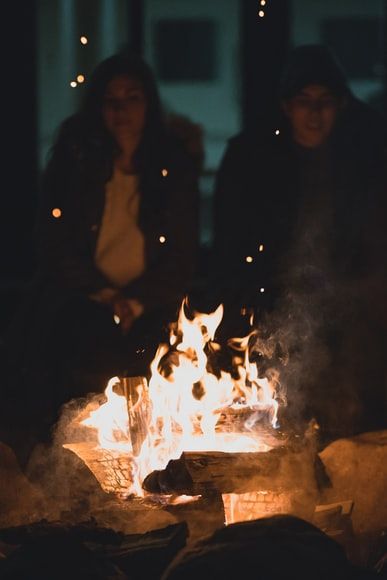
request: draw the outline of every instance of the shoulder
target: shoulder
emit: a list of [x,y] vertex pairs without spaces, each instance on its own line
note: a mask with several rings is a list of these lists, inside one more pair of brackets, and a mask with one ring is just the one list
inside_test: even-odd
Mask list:
[[199,173],[200,169],[197,163],[197,159],[190,152],[177,136],[173,132],[167,131],[160,145],[160,160],[161,164],[168,168],[168,166],[179,172]]
[[95,179],[106,181],[111,173],[112,161],[115,149],[115,144],[109,135],[105,131],[94,124],[90,124],[86,118],[79,114],[76,114],[64,120],[59,129],[48,158],[47,168],[56,171],[69,171],[72,175],[80,173],[89,175]]
[[81,142],[85,134],[85,130],[83,120],[79,115],[75,114],[65,119],[61,124],[57,130],[55,135],[54,146],[63,146],[65,145],[70,146],[75,144]]
[[204,132],[202,127],[200,124],[193,121],[188,116],[173,113],[169,113],[165,120],[165,126],[170,138],[175,141],[176,145],[184,151],[194,163],[198,171],[203,170],[204,160]]
[[227,142],[223,157],[223,162],[229,162],[232,160],[237,160],[241,163],[262,162],[270,158],[274,158],[285,153],[289,150],[289,135],[287,127],[282,127],[279,129],[273,129],[263,128],[254,132],[249,130],[241,132],[230,138]]
[[91,153],[97,151],[101,151],[105,156],[113,147],[113,141],[103,126],[90,119],[85,115],[77,113],[67,118],[66,118],[60,126],[54,143],[54,147],[60,147],[72,150],[77,153]]
[[340,125],[340,130],[347,135],[349,139],[354,141],[367,147],[371,144],[379,145],[383,147],[387,146],[387,118],[381,113],[366,103],[356,98],[352,98],[343,113]]
[[247,161],[251,153],[255,148],[255,143],[246,132],[241,132],[232,136],[227,141],[223,153],[221,163],[223,167],[230,164],[240,164]]
[[64,163],[73,159],[75,161],[82,156],[81,152],[84,148],[83,144],[84,140],[82,126],[81,122],[77,115],[74,115],[65,119],[58,128],[55,134],[53,142],[49,153],[48,162],[49,167],[53,163],[63,162]]
[[247,131],[243,131],[234,135],[229,138],[227,142],[225,152],[244,152],[256,147],[258,138],[257,135],[253,135]]

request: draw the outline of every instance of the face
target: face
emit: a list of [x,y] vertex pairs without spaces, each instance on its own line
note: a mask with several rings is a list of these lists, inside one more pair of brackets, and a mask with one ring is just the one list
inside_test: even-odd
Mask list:
[[103,118],[107,129],[116,139],[119,143],[128,140],[138,140],[141,136],[143,132],[145,124],[147,104],[142,83],[138,80],[125,75],[120,75],[112,79],[107,85],[103,101]]
[[320,85],[310,85],[305,87],[295,96],[283,103],[283,107],[292,127],[294,140],[299,144],[308,148],[316,148],[323,144],[329,137],[334,127],[341,104],[340,99],[333,94],[328,88]]

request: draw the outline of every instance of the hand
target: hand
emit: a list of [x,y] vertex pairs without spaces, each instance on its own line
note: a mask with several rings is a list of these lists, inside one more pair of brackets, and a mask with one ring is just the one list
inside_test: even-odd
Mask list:
[[116,296],[112,302],[112,306],[114,315],[118,317],[121,330],[124,335],[127,334],[131,327],[135,318],[132,308],[130,304],[130,300],[122,296]]

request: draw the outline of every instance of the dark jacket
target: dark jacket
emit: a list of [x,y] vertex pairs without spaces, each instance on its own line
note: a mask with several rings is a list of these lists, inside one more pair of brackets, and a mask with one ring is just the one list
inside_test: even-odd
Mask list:
[[[61,323],[64,313],[71,311],[73,305],[84,304],[90,295],[112,285],[95,266],[94,255],[105,203],[105,185],[111,176],[113,167],[112,149],[104,150],[100,139],[85,131],[74,117],[63,125],[42,180],[41,194],[36,227],[36,272],[26,288],[20,306],[11,323],[6,339],[7,356],[12,371],[21,369],[28,375],[33,372],[39,377],[49,363],[48,348],[57,350],[57,358],[63,356],[59,347],[55,346],[62,334]],[[199,198],[195,165],[179,144],[170,136],[160,147],[146,157],[148,161],[141,175],[140,226],[144,232],[146,268],[143,274],[121,290],[126,296],[136,298],[144,307],[144,313],[137,322],[136,333],[145,334],[163,330],[165,325],[175,319],[182,299],[189,290],[194,274],[199,241],[198,222]],[[81,315],[73,324],[83,326]],[[55,218],[52,212],[60,209],[60,217]],[[167,169],[168,175],[162,176],[162,169]],[[160,243],[160,236],[165,236],[165,243]]]
[[[39,208],[37,228],[38,268],[37,277],[39,285],[56,290],[89,294],[112,285],[94,265],[94,255],[104,209],[105,197],[105,186],[112,174],[113,167],[112,154],[103,149],[102,141],[89,136],[85,137],[73,119],[64,125],[43,178],[41,203]],[[178,303],[189,288],[195,266],[198,243],[198,221],[199,201],[196,171],[193,162],[172,137],[168,137],[157,155],[148,160],[148,166],[144,167],[140,186],[141,194],[139,222],[145,238],[145,272],[121,291],[129,297],[138,299],[147,310]],[[62,215],[58,218],[52,217],[53,208],[58,208]],[[160,243],[160,235],[165,237],[165,243]],[[163,170],[167,170],[167,175],[163,176]]]
[[[340,117],[334,132],[324,151],[311,153],[296,146],[292,140],[289,127],[282,117],[276,125],[253,134],[246,132],[230,139],[217,175],[213,209],[214,222],[213,270],[221,281],[220,296],[239,306],[246,305],[270,310],[278,299],[286,293],[296,273],[304,291],[325,283],[327,278],[350,285],[353,281],[366,278],[374,271],[384,268],[385,250],[387,141],[384,119],[354,98]],[[326,230],[323,245],[329,245],[329,271],[322,271],[317,254],[306,257],[298,252],[298,264],[292,253],[302,233],[308,241],[308,232],[298,232],[300,215],[307,205],[313,205],[318,197],[321,207],[330,206],[330,224]],[[318,223],[319,209],[316,204],[315,213]]]

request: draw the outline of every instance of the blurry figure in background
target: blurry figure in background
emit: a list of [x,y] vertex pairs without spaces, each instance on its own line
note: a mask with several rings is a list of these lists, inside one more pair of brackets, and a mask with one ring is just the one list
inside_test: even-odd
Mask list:
[[110,376],[145,374],[159,342],[166,337],[167,324],[175,319],[182,299],[189,290],[195,270],[199,239],[198,223],[199,201],[197,164],[178,135],[167,129],[152,71],[139,56],[123,53],[112,56],[98,65],[90,78],[80,111],[63,122],[42,180],[42,193],[37,226],[37,273],[27,300],[12,329],[14,365],[18,378],[22,374],[23,389],[32,393],[30,398],[39,398],[48,410],[46,420],[50,425],[61,404],[75,397],[102,391]]
[[257,323],[282,331],[294,360],[298,358],[298,374],[287,378],[296,390],[298,384],[312,408],[308,411],[320,420],[324,428],[340,433],[349,433],[370,428],[386,427],[385,365],[383,361],[383,343],[386,339],[386,200],[387,134],[384,119],[375,111],[352,94],[339,64],[327,48],[320,45],[307,45],[294,48],[290,55],[281,80],[278,119],[259,133],[248,131],[231,138],[217,174],[213,208],[214,230],[213,268],[221,282],[218,290],[235,317],[228,324],[237,324],[241,312],[255,312]]

